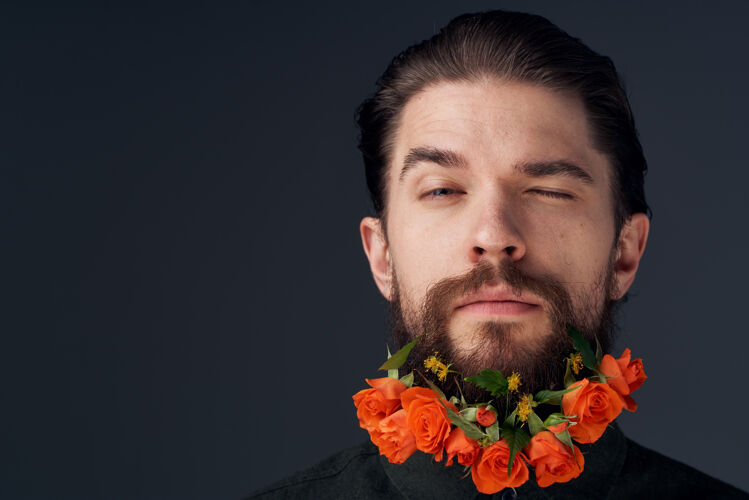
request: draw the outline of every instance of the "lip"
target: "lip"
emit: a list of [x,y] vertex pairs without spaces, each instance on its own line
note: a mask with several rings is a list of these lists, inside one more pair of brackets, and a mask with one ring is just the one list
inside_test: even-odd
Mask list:
[[509,287],[501,286],[500,287],[486,288],[470,295],[457,304],[456,310],[481,314],[521,314],[537,310],[541,305],[539,300],[526,294],[517,295]]
[[504,286],[488,288],[482,289],[462,300],[456,307],[459,308],[477,302],[518,302],[533,305],[540,305],[540,301],[534,297],[522,293],[519,295],[508,287]]

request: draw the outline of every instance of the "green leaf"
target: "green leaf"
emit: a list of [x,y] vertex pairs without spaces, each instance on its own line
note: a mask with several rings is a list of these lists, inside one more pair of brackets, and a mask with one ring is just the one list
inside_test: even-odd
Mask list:
[[573,340],[573,345],[575,349],[581,353],[584,366],[592,370],[598,370],[598,364],[596,361],[596,357],[588,341],[584,338],[580,332],[570,325],[567,325],[568,331]]
[[602,360],[603,353],[602,352],[602,348],[598,339],[596,335],[595,339],[596,343],[596,350],[595,354],[597,362],[597,364],[599,367]]
[[477,408],[475,407],[470,407],[466,408],[461,411],[461,415],[467,420],[471,422],[476,422],[476,418]]
[[465,435],[469,438],[478,441],[487,437],[487,435],[480,430],[478,426],[470,422],[458,413],[449,408],[442,400],[438,400],[446,410],[449,419],[454,425],[464,431]]
[[568,446],[574,457],[574,448],[570,434],[568,429],[560,433],[554,433],[557,439],[559,439],[564,445]]
[[414,380],[414,375],[412,370],[411,372],[404,376],[400,378],[400,381],[405,384],[408,388],[412,387]]
[[495,442],[499,440],[499,424],[496,420],[493,424],[486,428],[486,432],[487,434],[493,442]]
[[565,387],[569,387],[571,385],[576,381],[575,377],[572,372],[571,367],[571,359],[567,358],[565,375],[564,376],[564,383]]
[[602,383],[606,383],[607,379],[612,377],[606,376],[601,372],[598,370],[593,370],[596,375],[593,379],[598,379],[596,380]]
[[511,426],[503,425],[501,432],[502,438],[508,445],[510,450],[510,454],[508,466],[508,477],[510,477],[512,467],[516,454],[526,446],[530,440],[530,436],[522,429]]
[[528,420],[529,429],[532,436],[537,434],[545,429],[544,424],[535,412],[534,412],[529,415]]
[[551,426],[560,424],[568,421],[569,418],[573,418],[575,417],[565,415],[561,413],[551,413],[546,419],[543,423],[546,428]]
[[[389,369],[388,372],[388,377],[396,379],[399,379],[399,373],[397,368],[395,369]],[[387,354],[387,358],[390,359],[392,355],[390,351],[389,346],[386,345]]]
[[568,387],[567,389],[556,391],[543,390],[538,392],[535,397],[538,403],[545,403],[558,405],[561,404],[562,396],[565,394],[575,390],[581,386],[577,386],[575,387]]
[[503,428],[505,426],[510,426],[514,427],[516,419],[517,411],[518,410],[513,410],[513,411],[506,419],[503,424]]
[[388,360],[379,367],[379,370],[386,370],[397,369],[401,367],[405,362],[410,352],[421,337],[420,335],[400,349],[394,354],[388,358]]
[[478,374],[480,375],[466,377],[465,380],[485,390],[495,397],[499,397],[504,396],[507,392],[508,385],[507,380],[502,373],[497,370],[485,369]]

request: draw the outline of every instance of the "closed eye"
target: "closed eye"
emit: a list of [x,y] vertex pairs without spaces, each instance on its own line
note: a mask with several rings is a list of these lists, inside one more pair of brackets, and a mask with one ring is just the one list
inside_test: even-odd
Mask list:
[[573,199],[574,197],[569,194],[560,192],[543,190],[535,189],[530,190],[530,191],[546,197],[558,199]]

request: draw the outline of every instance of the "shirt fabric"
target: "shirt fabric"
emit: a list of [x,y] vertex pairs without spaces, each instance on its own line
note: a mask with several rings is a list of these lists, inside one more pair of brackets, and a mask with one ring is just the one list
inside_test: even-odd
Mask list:
[[529,480],[520,487],[504,489],[493,495],[482,494],[477,491],[470,476],[465,477],[465,468],[458,464],[449,467],[434,461],[432,455],[417,451],[401,465],[391,464],[370,441],[338,453],[314,466],[256,492],[249,499],[264,500],[309,498],[314,499],[499,499],[537,500],[560,499],[722,499],[749,499],[749,494],[686,465],[640,445],[624,436],[617,424],[613,423],[596,443],[579,445],[585,457],[584,469],[580,476],[565,483],[556,483],[542,489],[537,485],[533,471],[529,467]]

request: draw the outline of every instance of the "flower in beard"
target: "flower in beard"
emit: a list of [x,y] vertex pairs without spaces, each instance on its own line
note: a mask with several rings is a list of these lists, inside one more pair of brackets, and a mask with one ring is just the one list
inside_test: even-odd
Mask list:
[[545,487],[558,482],[567,482],[581,474],[584,467],[584,459],[583,455],[577,446],[573,445],[572,451],[550,431],[543,431],[533,436],[526,448],[525,452],[530,464],[534,467],[537,482],[540,487]]
[[357,416],[359,420],[360,426],[370,432],[377,427],[382,419],[392,414],[401,408],[401,404],[400,397],[401,393],[407,389],[406,385],[398,380],[388,377],[374,379],[364,379],[371,387],[371,389],[363,389],[353,396],[354,403],[357,409]]
[[370,435],[373,442],[380,450],[380,454],[386,456],[389,462],[396,464],[402,463],[416,451],[416,442],[413,434],[407,424],[407,415],[405,410],[401,409],[378,422],[377,428],[373,429]]
[[472,465],[475,461],[480,451],[480,447],[478,443],[465,435],[464,431],[456,427],[452,429],[444,444],[444,449],[447,456],[446,466],[451,466],[455,457],[461,465],[468,466]]
[[419,387],[413,387],[408,389],[401,394],[402,404],[407,413],[407,423],[415,437],[417,448],[423,452],[435,454],[435,461],[442,461],[444,443],[451,431],[451,424],[445,406],[457,412],[457,408],[451,403],[443,399],[431,389]]
[[510,462],[510,449],[505,441],[500,440],[482,450],[477,461],[471,468],[471,474],[478,491],[482,493],[491,495],[507,487],[517,487],[528,481],[529,471],[523,460],[523,452],[517,453],[514,458],[511,474],[508,478],[508,466]]

